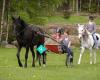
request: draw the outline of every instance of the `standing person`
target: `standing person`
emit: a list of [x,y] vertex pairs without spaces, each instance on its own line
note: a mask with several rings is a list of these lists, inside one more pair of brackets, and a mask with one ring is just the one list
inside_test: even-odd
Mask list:
[[63,32],[63,35],[59,30],[59,37],[60,35],[59,41],[61,44],[61,45],[63,52],[67,53],[66,62],[66,66],[67,66],[72,63],[73,63],[73,52],[70,47],[71,41],[69,35],[70,34],[66,31]]
[[93,16],[89,16],[89,22],[87,24],[86,29],[92,34],[94,41],[95,44],[95,48],[99,49],[98,48],[98,41],[97,41],[95,33],[96,33],[96,25],[94,21],[94,17]]

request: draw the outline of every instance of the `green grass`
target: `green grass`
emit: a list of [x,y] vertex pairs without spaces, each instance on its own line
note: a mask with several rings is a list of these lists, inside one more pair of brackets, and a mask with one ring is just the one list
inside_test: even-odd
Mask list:
[[[19,67],[17,62],[16,53],[17,49],[10,49],[4,48],[0,48],[0,80],[100,80],[100,52],[98,49],[97,54],[97,63],[95,64],[90,65],[89,62],[89,54],[87,50],[85,55],[84,53],[82,60],[82,64],[78,65],[77,62],[79,55],[79,48],[75,48],[73,49],[74,51],[74,67],[70,68],[67,68],[65,65],[65,56],[64,54],[58,55],[60,54],[55,54],[50,52],[46,53],[48,54],[47,57],[47,66],[45,68],[43,67],[40,68],[38,64],[39,63],[36,63],[36,67],[34,68],[31,67],[32,57],[30,52],[29,54],[28,63],[28,67],[26,68],[21,68]],[[21,60],[24,64],[24,55],[25,51],[26,50],[22,49],[21,54]]]
[[[72,24],[83,23],[87,23],[88,21],[88,16],[70,16],[70,18],[68,19],[66,19],[61,16],[50,16],[52,17],[48,17],[48,20],[49,24],[53,24],[51,23],[56,24]],[[100,19],[98,18],[95,19],[96,24],[100,25]]]

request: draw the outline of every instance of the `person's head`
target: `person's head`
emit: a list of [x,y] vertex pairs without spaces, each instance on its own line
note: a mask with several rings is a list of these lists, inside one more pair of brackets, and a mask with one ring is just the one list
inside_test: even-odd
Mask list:
[[57,33],[61,34],[60,35],[64,33],[64,29],[62,28],[58,28]]
[[69,35],[69,31],[67,30],[63,31]]
[[90,15],[92,16],[89,16],[89,21],[93,21],[94,20],[94,16]]

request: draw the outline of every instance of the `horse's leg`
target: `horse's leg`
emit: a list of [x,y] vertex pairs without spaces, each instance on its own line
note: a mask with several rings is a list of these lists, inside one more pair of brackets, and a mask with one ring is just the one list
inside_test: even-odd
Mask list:
[[43,67],[47,66],[46,65],[46,52],[44,52],[42,56],[43,56]]
[[39,59],[39,55],[37,51],[36,52],[36,61],[40,60]]
[[94,49],[94,65],[96,62],[96,51]]
[[81,63],[81,59],[85,49],[84,47],[81,47],[80,54],[78,62],[79,65]]
[[41,54],[37,51],[36,50],[37,58],[38,62],[39,60],[39,66],[41,66]]
[[38,51],[38,54],[39,66],[41,66],[41,57],[42,57],[40,53]]
[[90,48],[90,64],[92,64],[92,48]]
[[17,57],[19,66],[22,67],[23,66],[20,60],[20,52],[22,47],[20,45],[18,48],[18,51],[16,55]]
[[30,49],[32,53],[32,57],[33,59],[32,63],[32,67],[35,67],[35,54],[32,46],[30,46]]
[[25,58],[25,66],[23,67],[27,67],[27,61],[28,57],[29,47],[26,47],[26,51]]

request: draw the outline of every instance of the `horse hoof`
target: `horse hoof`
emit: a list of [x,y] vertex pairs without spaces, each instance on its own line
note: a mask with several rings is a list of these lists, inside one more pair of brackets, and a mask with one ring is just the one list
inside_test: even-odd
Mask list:
[[21,64],[19,64],[19,67],[23,67],[23,65]]
[[92,64],[92,62],[89,63]]
[[80,62],[76,63],[79,64],[80,64]]
[[46,67],[45,63],[44,65],[43,63],[43,67]]
[[27,65],[24,65],[24,68],[27,68]]

